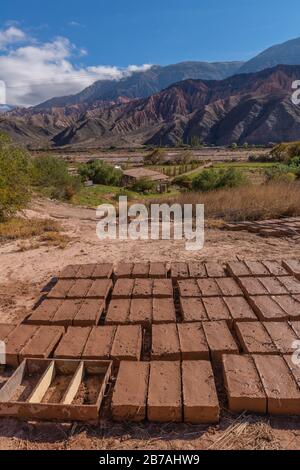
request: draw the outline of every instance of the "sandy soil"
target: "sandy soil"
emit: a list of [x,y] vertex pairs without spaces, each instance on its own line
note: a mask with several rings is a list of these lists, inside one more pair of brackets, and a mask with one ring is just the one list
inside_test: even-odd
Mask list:
[[[42,290],[62,267],[70,263],[109,262],[117,263],[121,260],[136,261],[146,260],[157,261],[199,260],[266,259],[282,259],[290,257],[300,257],[300,243],[294,240],[273,238],[265,239],[249,233],[220,231],[216,229],[207,229],[205,235],[206,239],[204,249],[196,253],[186,251],[184,241],[112,241],[100,242],[96,235],[96,222],[95,211],[47,201],[39,201],[34,203],[27,213],[27,217],[52,217],[60,221],[67,233],[72,239],[69,245],[64,249],[44,246],[20,252],[20,242],[8,243],[0,246],[0,323],[13,323],[23,318],[39,297]],[[217,448],[262,448],[295,449],[300,447],[300,419],[262,418],[229,415],[224,409],[221,425],[212,427],[179,425],[122,425],[104,421],[98,426],[22,423],[12,420],[0,420],[0,449],[33,449],[37,448],[58,449],[131,449],[205,449],[213,446]]]

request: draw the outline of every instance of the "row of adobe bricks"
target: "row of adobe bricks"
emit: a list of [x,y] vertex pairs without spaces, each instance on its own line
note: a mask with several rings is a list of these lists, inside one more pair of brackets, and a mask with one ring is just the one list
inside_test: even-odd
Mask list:
[[[219,421],[220,407],[214,377],[214,373],[210,362],[206,360],[193,361],[173,362],[160,361],[148,363],[144,362],[122,362],[119,371],[113,393],[111,406],[113,418],[118,421],[141,421],[145,419],[157,422],[177,422],[184,421],[190,423],[215,423]],[[266,414],[295,415],[300,415],[300,368],[294,365],[290,355],[280,356],[241,355],[225,354],[222,358],[223,377],[230,411],[239,413],[247,411]]]
[[137,361],[147,358],[166,361],[208,359],[220,362],[223,354],[243,353],[264,355],[291,354],[295,351],[295,341],[300,340],[300,322],[237,322],[232,330],[225,321],[208,322],[153,325],[151,331],[147,332],[139,325],[102,326],[96,327],[69,327],[65,333],[63,327],[47,326],[20,325],[16,327],[5,325],[0,325],[0,339],[6,343],[7,364],[15,367],[19,365],[24,358],[47,358],[51,356],[58,359],[114,360],[117,364],[120,360]]

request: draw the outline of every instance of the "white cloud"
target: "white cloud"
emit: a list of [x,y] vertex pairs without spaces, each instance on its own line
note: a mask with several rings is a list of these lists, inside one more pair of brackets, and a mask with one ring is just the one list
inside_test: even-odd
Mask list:
[[27,106],[35,105],[53,97],[68,95],[77,93],[97,80],[106,79],[119,80],[136,72],[149,69],[151,65],[144,65],[140,66],[132,65],[124,69],[113,66],[106,66],[98,65],[85,67],[73,65],[73,60],[85,54],[85,50],[76,48],[68,39],[60,37],[51,42],[39,43],[28,40],[26,44],[5,49],[7,45],[26,39],[26,34],[18,28],[11,27],[4,31],[0,31],[0,48],[2,46],[2,53],[0,50],[0,79],[6,83],[7,103],[14,105]]

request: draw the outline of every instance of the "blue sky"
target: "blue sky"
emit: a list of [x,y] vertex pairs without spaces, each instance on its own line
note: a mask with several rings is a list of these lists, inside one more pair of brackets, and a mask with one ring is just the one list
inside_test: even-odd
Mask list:
[[[56,70],[57,76],[62,73],[63,79],[57,90],[50,89],[49,93],[63,94],[68,91],[64,74],[69,73],[73,83],[70,92],[74,92],[93,81],[94,78],[108,77],[110,73],[118,79],[118,71],[110,66],[126,68],[130,65],[155,64],[166,64],[189,60],[217,61],[222,60],[247,60],[271,45],[300,36],[299,3],[295,0],[175,0],[84,0],[54,0],[43,3],[37,0],[1,0],[0,19],[0,79],[8,81],[8,92],[13,100],[21,102],[20,94],[17,89],[30,80],[30,74],[23,72],[15,84],[13,75],[27,62],[28,68],[32,67],[32,76],[37,80],[46,80],[47,76],[36,65],[36,60],[42,60],[42,68],[46,70],[45,63],[50,61],[54,72],[55,55],[57,50],[57,61],[62,68]],[[24,104],[30,104],[44,97],[37,88],[28,92]],[[52,44],[54,52],[52,57],[46,58]],[[45,55],[38,57],[38,49],[42,50]],[[25,54],[25,60],[21,62],[19,55]],[[48,80],[52,82],[50,70]],[[9,74],[5,73],[8,66]]]

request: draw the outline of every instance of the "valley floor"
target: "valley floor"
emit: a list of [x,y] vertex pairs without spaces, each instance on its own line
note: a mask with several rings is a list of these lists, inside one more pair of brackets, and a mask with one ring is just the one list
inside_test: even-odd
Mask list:
[[[300,257],[300,240],[270,238],[266,239],[245,232],[229,232],[216,229],[207,229],[204,249],[196,253],[185,251],[184,242],[174,241],[112,241],[100,242],[96,235],[96,211],[38,199],[27,212],[28,217],[53,218],[61,223],[70,239],[70,243],[63,249],[47,245],[28,245],[24,249],[24,242],[14,241],[0,245],[0,323],[10,323],[21,320],[32,307],[39,296],[41,290],[62,267],[70,263],[109,262],[117,263],[122,260],[137,261],[163,261],[167,262],[184,260],[231,260],[235,258],[248,259],[282,259],[292,257]],[[113,424],[109,421],[104,421],[98,426],[25,423],[7,419],[0,421],[0,449],[194,449],[220,448],[229,449],[295,449],[300,447],[300,419],[266,418],[230,415],[224,408],[221,423],[217,426],[159,425],[150,424],[137,425]]]

